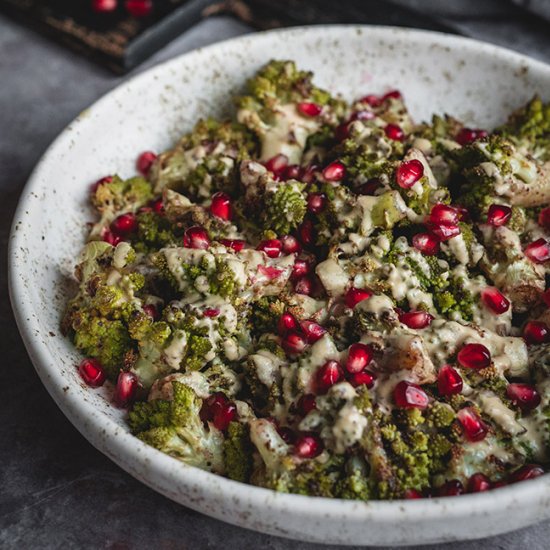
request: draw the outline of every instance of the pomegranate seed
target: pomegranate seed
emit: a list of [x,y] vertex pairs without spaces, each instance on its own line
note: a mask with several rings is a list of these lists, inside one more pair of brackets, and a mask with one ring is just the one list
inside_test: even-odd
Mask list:
[[160,317],[160,315],[156,306],[152,304],[146,304],[142,306],[142,308],[143,312],[147,314],[153,321],[157,321]]
[[485,491],[491,489],[491,483],[488,477],[481,473],[476,473],[469,478],[467,487],[469,493],[476,493]]
[[482,420],[474,409],[469,406],[458,411],[457,417],[463,429],[464,435],[467,440],[474,442],[481,441],[486,437],[488,430],[487,426]]
[[430,314],[424,311],[410,311],[399,315],[400,322],[404,324],[408,327],[414,329],[421,329],[425,328],[430,325],[434,317]]
[[438,391],[441,396],[448,396],[458,394],[462,391],[463,386],[463,382],[462,378],[456,369],[449,365],[445,365],[440,368],[438,375]]
[[423,254],[428,256],[432,256],[438,253],[440,249],[440,242],[438,238],[432,233],[420,233],[413,236],[412,240],[413,246]]
[[239,252],[244,249],[247,243],[243,240],[239,239],[223,239],[219,242],[223,245],[234,250],[235,252]]
[[369,298],[372,294],[371,292],[365,289],[360,289],[352,287],[345,293],[345,303],[348,308],[352,309],[360,302],[364,300]]
[[312,344],[316,342],[327,332],[326,329],[319,324],[314,321],[310,320],[304,320],[300,322],[300,327],[304,334],[308,343]]
[[301,416],[305,416],[312,410],[316,409],[316,396],[313,394],[303,394],[299,399],[297,405],[297,409]]
[[353,113],[350,118],[350,121],[361,120],[370,120],[374,119],[376,115],[371,111],[367,110],[361,110]]
[[210,318],[214,318],[218,316],[220,314],[220,310],[216,308],[208,308],[203,311],[203,315],[206,317]]
[[496,204],[492,204],[488,210],[487,219],[487,223],[495,227],[499,227],[507,224],[511,217],[512,211],[510,207],[503,205]]
[[164,207],[163,200],[164,199],[160,198],[151,202],[151,207],[153,211],[161,215],[164,211]]
[[295,179],[299,179],[300,176],[302,171],[300,166],[295,164],[291,165],[288,165],[283,171],[283,178],[284,180]]
[[487,287],[482,291],[481,296],[482,300],[487,307],[496,314],[500,314],[504,313],[509,310],[510,306],[509,300],[497,289],[493,287]]
[[366,385],[368,389],[373,386],[375,378],[374,374],[366,370],[361,372],[351,374],[348,376],[348,380],[355,388],[362,385]]
[[477,140],[488,136],[487,131],[480,129],[473,129],[464,127],[460,130],[455,139],[459,144],[464,146]]
[[297,104],[297,108],[300,113],[301,114],[308,117],[314,117],[319,115],[322,111],[322,106],[312,102],[301,102]]
[[349,128],[350,124],[349,122],[345,122],[336,127],[335,132],[335,139],[339,142],[341,142],[345,140],[349,137]]
[[228,401],[219,407],[215,408],[213,415],[213,423],[216,428],[221,431],[226,431],[230,423],[235,420],[237,416],[237,412],[236,405],[233,403]]
[[303,352],[307,345],[306,338],[299,332],[294,330],[290,330],[285,336],[282,340],[281,344],[284,350],[287,354],[292,356],[297,355]]
[[310,277],[304,276],[297,280],[294,286],[294,291],[298,294],[310,296],[312,292],[313,283]]
[[448,481],[440,487],[438,491],[438,495],[442,497],[455,496],[460,495],[464,493],[464,488],[462,483],[458,479],[454,479]]
[[100,362],[95,359],[85,359],[81,361],[78,370],[80,375],[87,385],[93,387],[98,387],[102,386],[106,379],[105,372]]
[[152,0],[126,0],[125,3],[126,10],[134,17],[145,17],[149,16],[152,12],[153,6]]
[[398,99],[402,99],[402,95],[400,91],[395,89],[386,93],[382,96],[382,100],[385,100],[389,98]]
[[524,250],[525,255],[532,261],[536,263],[544,263],[550,259],[550,244],[545,238],[541,238],[527,245]]
[[183,239],[183,243],[184,247],[196,249],[200,249],[204,250],[209,248],[210,244],[210,240],[208,235],[206,231],[203,227],[199,226],[194,226],[189,228],[185,231]]
[[548,342],[550,339],[550,331],[548,326],[544,322],[538,321],[531,321],[526,323],[523,330],[523,336],[525,340],[528,344],[540,344]]
[[120,408],[125,408],[131,404],[134,401],[138,385],[138,380],[135,374],[123,370],[119,375],[117,381],[113,398],[114,404]]
[[541,296],[541,297],[543,301],[547,307],[550,307],[550,289],[548,289],[543,292]]
[[401,381],[395,386],[393,395],[395,404],[400,408],[405,409],[413,408],[424,409],[428,406],[429,402],[428,396],[425,392],[419,385],[406,381]]
[[376,190],[380,187],[381,183],[378,178],[372,178],[360,186],[357,190],[357,194],[371,196],[375,194]]
[[308,211],[314,214],[318,214],[324,210],[326,206],[327,200],[325,193],[312,193],[308,195],[307,202],[307,207]]
[[136,165],[138,170],[142,175],[147,176],[150,170],[152,165],[156,159],[157,155],[150,151],[146,151],[139,155]]
[[210,210],[211,214],[223,220],[227,221],[232,219],[233,215],[231,201],[230,197],[226,193],[220,192],[216,192],[212,198],[212,202],[210,206]]
[[466,368],[476,369],[479,370],[488,367],[491,363],[491,355],[487,347],[478,343],[470,343],[463,346],[457,355],[457,359],[460,365]]
[[373,358],[373,351],[371,346],[360,343],[356,343],[351,345],[348,351],[348,357],[346,361],[346,370],[351,373],[359,373],[364,370]]
[[334,385],[344,379],[344,374],[341,366],[339,362],[334,360],[329,360],[321,367],[319,369],[316,374],[316,386],[318,394],[324,394]]
[[107,13],[116,10],[118,2],[118,0],[92,0],[92,9],[97,13]]
[[299,239],[303,246],[307,247],[315,244],[316,238],[316,232],[312,221],[306,218],[298,228],[298,235]]
[[524,412],[528,412],[536,408],[541,403],[541,398],[535,387],[531,385],[523,383],[510,383],[507,387],[507,396],[513,403],[521,408]]
[[550,229],[550,207],[549,207],[542,209],[539,214],[538,220],[538,224],[545,228],[546,229]]
[[116,246],[123,240],[121,236],[118,235],[107,229],[108,230],[104,230],[102,237],[102,240],[112,245],[112,246]]
[[380,106],[381,102],[381,98],[373,94],[370,94],[360,99],[360,102],[365,103],[366,103],[372,107],[376,107]]
[[273,173],[276,178],[279,178],[284,172],[284,171],[288,165],[288,160],[289,160],[287,156],[283,154],[278,154],[265,162],[266,169]]
[[297,321],[295,317],[289,312],[284,312],[280,317],[278,323],[278,331],[279,335],[283,336],[290,331],[295,331],[299,330],[299,326]]
[[295,279],[302,277],[310,273],[311,267],[308,261],[302,260],[296,260],[293,266],[292,273],[292,278]]
[[260,242],[255,249],[263,252],[270,258],[276,258],[281,255],[282,245],[281,241],[278,239],[269,239]]
[[91,185],[90,192],[93,194],[95,194],[98,188],[104,184],[108,184],[112,182],[114,178],[111,176],[107,176],[100,179],[93,184]]
[[449,224],[447,225],[443,224],[437,225],[429,224],[428,226],[432,233],[442,242],[446,241],[460,234],[461,232],[459,225]]
[[346,171],[345,167],[342,163],[338,161],[334,161],[324,168],[323,172],[323,176],[326,180],[330,182],[334,182],[341,181],[345,177]]
[[405,135],[401,127],[395,124],[390,123],[385,126],[384,131],[387,137],[392,140],[398,141],[402,141],[405,139]]
[[424,168],[423,163],[416,159],[402,162],[396,170],[396,180],[399,186],[406,189],[411,187],[424,176]]
[[287,444],[291,445],[295,443],[296,439],[296,434],[288,427],[277,427],[277,431],[280,436]]
[[526,464],[511,474],[510,481],[513,483],[526,480],[533,479],[540,476],[544,474],[544,470],[541,466],[534,464]]
[[259,265],[257,269],[259,274],[266,278],[269,282],[270,281],[279,277],[280,277],[284,270],[273,266],[269,266]]
[[283,235],[280,240],[282,247],[282,251],[285,255],[294,254],[299,254],[301,251],[301,246],[297,238],[291,235]]
[[130,234],[134,232],[138,229],[138,223],[135,215],[131,213],[119,215],[111,224],[110,227],[113,233],[124,236]]
[[199,414],[202,421],[205,422],[211,422],[213,419],[215,411],[222,408],[228,401],[227,397],[221,392],[215,392],[208,397],[204,400]]
[[318,165],[308,165],[302,171],[300,180],[305,183],[311,183],[314,181],[315,177],[315,173],[318,169]]
[[318,436],[311,434],[302,434],[297,438],[295,445],[295,454],[301,458],[314,458],[318,456],[323,450],[323,444],[321,440]]
[[423,495],[418,491],[414,489],[409,489],[404,492],[403,497],[405,499],[419,499],[423,498]]
[[438,203],[433,206],[430,213],[429,220],[432,224],[439,225],[441,224],[446,225],[453,225],[458,223],[459,219],[459,212],[453,207],[442,203]]

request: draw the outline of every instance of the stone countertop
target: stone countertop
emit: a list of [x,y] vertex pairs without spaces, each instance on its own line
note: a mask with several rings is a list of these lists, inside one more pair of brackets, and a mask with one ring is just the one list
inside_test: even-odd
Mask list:
[[[6,252],[10,224],[20,192],[33,167],[47,146],[69,121],[101,95],[118,84],[120,79],[28,30],[0,16],[0,234],[3,251],[0,256],[0,346],[3,366],[0,372],[0,547],[7,549],[46,548],[173,549],[210,549],[239,550],[243,548],[279,550],[285,549],[312,550],[315,546],[263,535],[225,524],[177,505],[136,481],[90,445],[56,407],[37,377],[17,331],[8,298]],[[153,57],[140,70],[180,53],[250,31],[248,27],[230,18],[220,17],[200,23]],[[486,550],[526,548],[533,550],[548,548],[550,526],[548,522],[519,531],[482,541]],[[456,543],[429,547],[433,549],[459,550],[474,549],[479,543]]]

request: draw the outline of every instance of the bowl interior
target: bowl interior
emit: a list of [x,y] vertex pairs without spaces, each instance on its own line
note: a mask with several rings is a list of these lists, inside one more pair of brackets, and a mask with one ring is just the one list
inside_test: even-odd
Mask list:
[[[160,66],[124,84],[80,115],[63,133],[40,162],[22,196],[14,222],[11,243],[11,281],[12,299],[18,322],[33,362],[53,397],[79,429],[102,450],[139,478],[179,501],[216,516],[257,529],[293,536],[298,535],[272,523],[256,524],[223,511],[223,497],[219,508],[210,507],[169,490],[170,484],[189,487],[189,475],[202,484],[197,490],[235,494],[246,501],[245,492],[292,508],[300,499],[253,489],[189,469],[127,437],[122,413],[109,404],[108,388],[93,392],[82,384],[75,369],[80,357],[60,333],[59,324],[65,304],[72,291],[72,268],[85,236],[84,225],[94,217],[86,202],[90,183],[107,174],[133,175],[136,156],[143,150],[162,151],[193,125],[197,118],[231,112],[231,98],[261,65],[273,57],[293,59],[302,68],[314,71],[316,83],[349,99],[394,88],[401,90],[414,117],[420,122],[435,113],[450,113],[477,127],[490,127],[504,120],[508,113],[537,93],[544,97],[550,88],[550,68],[512,53],[471,41],[430,33],[367,27],[318,27],[309,29],[296,29],[248,36],[197,51]],[[352,527],[333,536],[332,542],[353,543],[366,542]],[[333,512],[338,516],[360,517],[363,510],[345,503]],[[400,542],[398,530],[369,539],[369,543]],[[309,539],[331,542],[311,525]],[[432,537],[416,538],[416,542],[453,535],[437,530]],[[312,507],[310,512],[319,519],[321,508]],[[120,440],[112,441],[118,431]]]

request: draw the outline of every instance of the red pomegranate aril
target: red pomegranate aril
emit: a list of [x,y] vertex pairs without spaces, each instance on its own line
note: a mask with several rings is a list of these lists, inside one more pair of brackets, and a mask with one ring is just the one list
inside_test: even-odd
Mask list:
[[282,439],[288,444],[291,445],[295,443],[296,439],[296,435],[291,428],[287,427],[277,427],[277,432]]
[[282,252],[286,255],[293,254],[298,254],[301,252],[302,248],[297,238],[292,235],[285,235],[280,238],[282,248]]
[[312,344],[316,342],[327,332],[325,328],[316,322],[311,320],[301,320],[300,323],[300,327],[304,334],[308,343]]
[[116,385],[113,400],[115,405],[120,408],[125,408],[131,404],[134,401],[138,386],[138,380],[136,375],[130,372],[124,371],[119,374]]
[[102,240],[112,245],[112,246],[116,246],[123,240],[121,236],[115,233],[108,229],[103,232],[102,236]]
[[299,399],[297,405],[297,410],[301,416],[305,416],[312,410],[316,409],[316,396],[313,394],[303,394]]
[[503,205],[496,204],[492,204],[488,209],[487,220],[487,224],[491,225],[495,227],[499,227],[507,224],[511,217],[512,211],[510,207]]
[[351,373],[359,373],[363,371],[373,358],[373,351],[372,346],[361,343],[357,343],[350,345],[346,362],[346,370]]
[[209,248],[210,244],[210,240],[208,234],[204,228],[200,226],[194,226],[187,229],[184,234],[183,239],[183,243],[184,247],[196,249],[200,249],[204,250]]
[[244,249],[247,243],[243,240],[239,239],[223,239],[219,242],[223,245],[234,250],[235,252],[239,252]]
[[299,239],[303,246],[307,247],[315,244],[316,238],[316,233],[315,228],[312,221],[306,218],[300,225],[297,230]]
[[86,384],[91,387],[98,387],[102,386],[106,379],[106,374],[101,364],[97,359],[83,359],[78,368],[80,375]]
[[310,296],[313,290],[313,281],[309,276],[305,276],[300,278],[295,282],[294,287],[294,291],[298,294]]
[[419,499],[423,498],[423,495],[418,491],[414,489],[408,489],[404,492],[403,497],[405,499]]
[[406,381],[401,381],[395,386],[393,394],[395,403],[397,407],[404,409],[409,409],[413,408],[424,409],[429,405],[429,397],[419,385]]
[[406,189],[411,187],[424,176],[424,168],[423,163],[416,159],[405,161],[400,164],[396,171],[396,180],[399,186]]
[[323,450],[323,444],[321,439],[317,436],[313,434],[301,434],[297,439],[294,446],[295,452],[296,455],[301,458],[314,458],[320,454]]
[[351,287],[345,294],[345,303],[348,308],[353,309],[356,305],[362,301],[371,297],[372,293],[365,289],[359,289],[355,287]]
[[462,221],[466,221],[470,220],[470,214],[467,208],[464,207],[460,205],[455,205],[454,207],[457,212],[459,216],[459,220]]
[[442,203],[438,203],[433,206],[430,213],[429,221],[435,225],[454,225],[458,223],[459,219],[459,212],[453,207]]
[[493,482],[491,485],[491,489],[495,489],[507,486],[508,484],[507,482],[503,480],[498,480],[500,481]]
[[438,238],[432,233],[420,233],[413,236],[412,240],[413,246],[423,254],[428,256],[432,256],[438,253],[440,249],[440,242]]
[[482,291],[481,296],[483,303],[494,313],[499,315],[504,313],[509,310],[510,306],[510,302],[497,288],[493,287],[487,287]]
[[288,165],[288,160],[289,160],[287,156],[283,154],[279,154],[267,160],[264,164],[267,170],[268,170],[274,174],[274,176],[279,177],[284,173],[284,171]]
[[322,111],[322,107],[316,103],[310,102],[301,102],[297,104],[297,108],[300,114],[309,117],[314,117],[319,115]]
[[349,374],[348,379],[349,383],[355,387],[361,386],[362,385],[366,385],[368,389],[373,386],[375,378],[374,374],[370,372],[365,370],[365,371]]
[[483,440],[487,436],[488,429],[486,425],[475,410],[469,406],[458,411],[457,417],[463,429],[464,436],[468,441],[475,442]]
[[140,18],[149,16],[153,10],[153,4],[152,0],[126,0],[125,5],[126,9],[130,15]]
[[481,473],[476,473],[471,476],[468,481],[467,488],[469,493],[475,493],[482,492],[488,490],[492,488],[491,482],[487,476]]
[[545,238],[540,238],[531,243],[526,246],[524,250],[524,254],[532,261],[536,263],[544,263],[550,259],[550,244]]
[[402,95],[400,91],[396,89],[389,91],[382,96],[382,100],[385,100],[390,98],[397,99],[402,99]]
[[306,275],[310,273],[311,269],[310,263],[305,260],[297,259],[293,265],[291,279],[297,279]]
[[373,94],[369,94],[360,99],[360,102],[365,103],[366,103],[372,107],[376,107],[380,106],[381,102],[381,98],[378,96]]
[[541,403],[541,398],[535,387],[529,384],[523,383],[510,383],[507,387],[507,396],[513,403],[521,408],[524,412],[528,412],[536,408]]
[[549,306],[550,308],[550,288],[543,292],[541,296],[542,300],[548,308]]
[[295,331],[299,330],[299,326],[298,322],[294,316],[288,312],[284,312],[280,317],[278,323],[278,332],[280,336],[284,336],[286,334],[290,331]]
[[346,171],[345,167],[342,163],[338,161],[334,161],[324,168],[323,172],[323,176],[327,181],[331,182],[335,182],[340,181],[345,177]]
[[406,312],[399,315],[400,322],[404,324],[408,327],[414,329],[421,329],[425,328],[430,325],[434,317],[430,314],[424,311],[409,311],[411,312]]
[[119,215],[111,224],[110,227],[112,231],[116,234],[125,236],[130,234],[134,232],[138,229],[138,224],[137,219],[135,215],[131,213],[127,213]]
[[91,186],[90,193],[95,194],[98,188],[102,185],[111,183],[114,179],[113,176],[106,176],[93,183]]
[[458,394],[463,390],[463,382],[462,378],[456,369],[449,365],[445,365],[440,368],[438,375],[438,391],[441,396],[448,396]]
[[107,13],[116,10],[118,4],[118,0],[92,0],[92,9],[97,13]]
[[351,122],[346,122],[337,126],[334,133],[335,139],[339,142],[341,142],[345,140],[349,137],[349,134],[350,130],[349,130]]
[[316,174],[316,173],[319,168],[317,165],[312,164],[303,168],[300,175],[300,180],[304,183],[311,183],[315,180]]
[[208,308],[203,311],[203,315],[206,317],[210,318],[214,318],[218,316],[220,314],[220,310],[216,308]]
[[550,229],[550,207],[548,207],[541,210],[538,217],[538,224],[542,226],[542,227],[546,229]]
[[136,166],[138,170],[142,175],[147,176],[150,170],[152,165],[156,159],[157,155],[150,151],[145,151],[139,155],[138,160],[137,158]]
[[316,374],[316,388],[318,394],[324,394],[334,385],[344,379],[344,374],[341,366],[339,362],[334,360],[329,360],[321,367],[319,369]]
[[261,241],[258,245],[256,249],[263,252],[270,258],[276,258],[281,255],[282,247],[282,242],[278,239],[266,239],[268,240]]
[[164,199],[160,198],[151,202],[151,207],[153,211],[161,215],[164,211],[164,207],[163,200]]
[[293,356],[298,355],[303,352],[307,345],[307,341],[305,337],[302,333],[295,330],[291,330],[286,334],[282,340],[281,344],[285,352],[289,355]]
[[460,130],[455,139],[459,144],[464,146],[477,140],[488,136],[487,131],[480,129],[473,129],[464,127]]
[[326,195],[323,193],[312,193],[308,195],[307,202],[307,210],[313,214],[319,214],[325,209],[327,201]]
[[463,485],[460,481],[456,479],[452,479],[443,484],[438,490],[438,495],[442,497],[455,496],[460,495],[464,493],[464,489]]
[[526,342],[531,345],[534,344],[541,344],[550,341],[550,330],[548,326],[544,322],[538,321],[530,321],[525,324],[523,331],[523,336]]
[[221,392],[216,392],[207,397],[203,402],[199,415],[203,422],[210,422],[213,420],[215,412],[225,406],[228,401],[227,397]]
[[231,198],[227,194],[223,192],[216,192],[212,198],[212,202],[210,206],[210,210],[211,214],[223,220],[227,221],[232,219],[233,215],[231,202]]
[[454,237],[461,233],[460,226],[453,224],[441,224],[437,225],[433,224],[428,224],[430,231],[442,242],[449,240]]
[[390,123],[386,125],[384,129],[385,135],[390,139],[396,141],[402,141],[405,139],[405,135],[401,127],[395,124]]
[[536,464],[526,464],[511,474],[510,478],[510,482],[514,483],[516,482],[523,481],[536,478],[544,474],[544,471],[542,467]]
[[296,164],[292,164],[294,165],[288,165],[283,171],[282,176],[285,181],[287,180],[294,179],[299,179],[302,172],[302,170],[300,166]]
[[491,354],[487,347],[482,344],[476,343],[470,343],[463,346],[457,354],[457,359],[460,365],[464,367],[479,370],[488,367],[491,363]]
[[357,190],[357,194],[362,195],[373,196],[378,188],[380,187],[381,183],[378,178],[372,178],[360,186]]
[[215,427],[222,432],[227,430],[229,424],[237,418],[237,412],[236,405],[229,401],[227,401],[220,406],[214,408],[212,422]]
[[146,304],[142,306],[143,312],[150,317],[153,321],[157,321],[160,317],[160,315],[157,308],[154,304]]

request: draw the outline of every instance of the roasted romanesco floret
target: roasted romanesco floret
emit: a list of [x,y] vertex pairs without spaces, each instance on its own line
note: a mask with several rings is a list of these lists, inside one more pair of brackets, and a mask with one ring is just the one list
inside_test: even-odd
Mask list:
[[273,230],[277,235],[285,235],[291,233],[303,221],[306,211],[306,200],[303,191],[306,185],[293,181],[289,181],[279,185],[273,193],[268,194],[264,197],[265,205],[265,209],[263,219],[263,228]]

